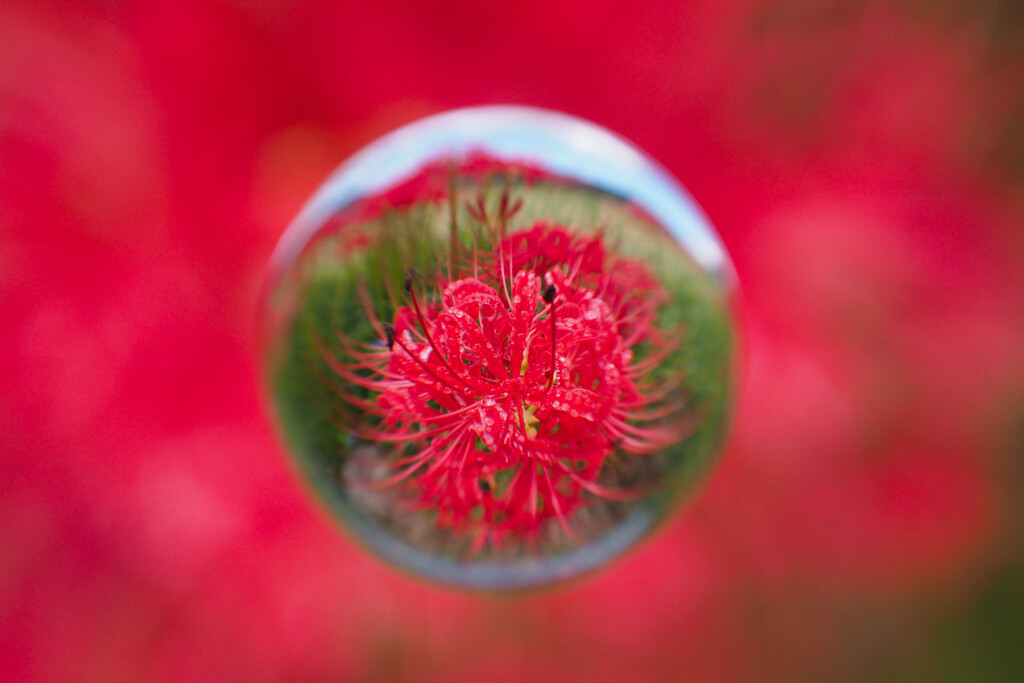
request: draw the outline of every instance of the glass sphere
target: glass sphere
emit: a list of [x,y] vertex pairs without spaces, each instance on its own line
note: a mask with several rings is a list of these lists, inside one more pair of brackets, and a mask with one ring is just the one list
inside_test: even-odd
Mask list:
[[729,302],[736,282],[730,261],[706,217],[666,171],[638,149],[599,126],[562,114],[524,107],[480,107],[447,112],[408,125],[370,144],[335,171],[288,228],[272,256],[261,304],[262,361],[269,395],[287,451],[316,494],[353,537],[387,562],[421,577],[460,587],[499,591],[546,585],[598,568],[632,548],[696,488],[721,448],[732,405],[735,334]]

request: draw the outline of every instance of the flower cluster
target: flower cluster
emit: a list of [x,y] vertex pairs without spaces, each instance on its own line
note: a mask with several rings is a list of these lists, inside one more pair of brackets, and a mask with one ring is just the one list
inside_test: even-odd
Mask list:
[[[672,349],[655,327],[656,314],[665,294],[643,264],[606,254],[602,236],[583,236],[565,227],[540,223],[499,241],[493,253],[477,255],[473,276],[437,282],[438,299],[427,301],[420,282],[412,274],[406,279],[407,304],[398,309],[391,324],[374,321],[387,344],[356,355],[360,369],[373,371],[370,377],[345,369],[346,378],[377,392],[376,401],[364,406],[380,418],[377,426],[360,435],[368,440],[396,444],[393,472],[382,485],[413,488],[420,507],[437,511],[440,525],[475,530],[475,544],[499,543],[508,535],[529,536],[553,518],[572,536],[571,515],[585,502],[584,492],[610,499],[631,494],[599,483],[602,469],[614,454],[644,456],[663,448],[679,438],[679,428],[645,424],[673,412],[673,406],[640,380]],[[648,350],[640,362],[633,355],[641,343]]]

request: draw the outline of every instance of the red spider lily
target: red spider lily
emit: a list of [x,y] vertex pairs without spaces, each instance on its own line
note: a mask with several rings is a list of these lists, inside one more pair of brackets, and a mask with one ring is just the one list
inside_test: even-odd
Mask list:
[[393,209],[406,209],[413,205],[428,202],[440,202],[449,197],[451,184],[454,178],[480,180],[493,176],[514,177],[521,182],[529,184],[552,177],[549,173],[527,162],[512,162],[498,159],[485,152],[475,151],[458,160],[440,159],[427,164],[416,173],[390,188],[361,202],[350,218],[356,220],[371,220],[379,217],[383,212]]
[[[373,322],[388,344],[353,354],[354,366],[331,363],[342,378],[379,393],[375,402],[362,401],[360,406],[381,418],[378,426],[360,433],[364,439],[397,445],[393,473],[382,485],[416,489],[419,507],[437,511],[440,525],[475,530],[475,549],[489,540],[496,545],[509,534],[530,537],[548,520],[555,519],[572,538],[571,515],[585,500],[584,492],[606,498],[628,497],[631,492],[605,487],[597,480],[610,455],[619,450],[627,457],[649,455],[681,437],[680,428],[637,424],[662,417],[672,409],[649,409],[663,398],[639,379],[672,348],[652,326],[665,293],[642,264],[607,255],[602,236],[579,235],[567,228],[540,223],[500,241],[494,253],[477,255],[473,277],[438,282],[439,300],[426,305],[413,277],[407,278],[408,305],[398,308],[392,323]],[[647,341],[653,351],[641,362],[634,361],[634,347]]]

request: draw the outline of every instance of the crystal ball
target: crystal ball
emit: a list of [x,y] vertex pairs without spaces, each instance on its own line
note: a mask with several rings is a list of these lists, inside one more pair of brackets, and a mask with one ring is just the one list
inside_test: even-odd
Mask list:
[[385,135],[350,158],[318,190],[283,235],[269,263],[260,309],[261,362],[267,393],[285,450],[314,495],[350,536],[389,564],[426,579],[468,589],[503,591],[550,585],[599,568],[633,548],[695,491],[722,449],[734,398],[734,271],[720,240],[703,212],[665,169],[624,139],[591,123],[559,113],[524,107],[478,107],[434,115]]

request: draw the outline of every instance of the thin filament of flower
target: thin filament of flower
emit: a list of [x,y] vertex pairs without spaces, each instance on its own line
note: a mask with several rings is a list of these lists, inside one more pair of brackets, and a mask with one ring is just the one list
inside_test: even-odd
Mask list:
[[443,364],[454,377],[464,384],[467,388],[472,389],[462,376],[455,372],[443,354],[441,354],[435,343],[427,325],[415,292],[415,288],[410,285],[407,288],[410,294],[415,311],[426,339],[433,350]]
[[557,353],[556,334],[556,322],[555,303],[556,291],[553,284],[549,284],[544,293],[543,298],[548,304],[550,309],[551,327],[551,363],[549,381],[547,387],[548,391],[556,382],[556,357]]
[[438,375],[415,354],[406,346],[400,335],[395,337],[395,342],[418,364],[428,373],[438,381],[461,395],[461,390],[451,384],[443,378]]

